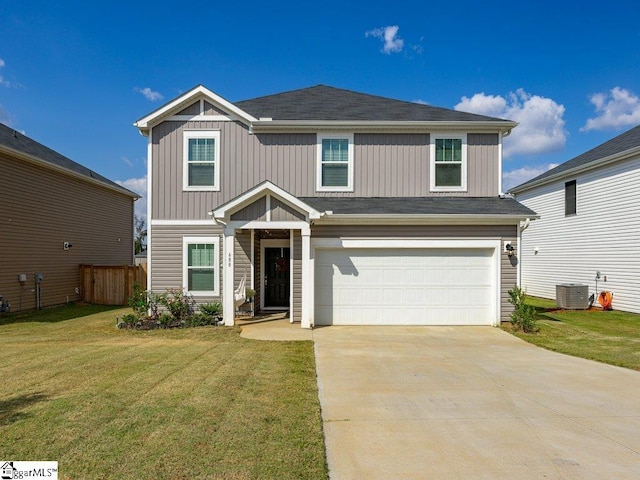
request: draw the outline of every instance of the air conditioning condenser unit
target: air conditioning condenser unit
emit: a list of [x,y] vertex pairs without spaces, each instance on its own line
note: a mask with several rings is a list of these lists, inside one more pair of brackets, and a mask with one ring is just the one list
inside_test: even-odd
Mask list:
[[556,285],[556,300],[558,308],[569,309],[589,309],[589,301],[588,286],[581,284],[573,284],[569,283],[565,284]]

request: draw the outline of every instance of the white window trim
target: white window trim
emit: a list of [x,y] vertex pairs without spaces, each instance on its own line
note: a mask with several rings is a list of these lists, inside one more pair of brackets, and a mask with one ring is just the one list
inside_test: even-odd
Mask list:
[[[182,281],[184,290],[195,297],[200,296],[220,296],[220,262],[219,249],[220,237],[183,237],[183,260],[182,258],[183,268]],[[188,246],[191,244],[213,244],[214,248],[213,255],[214,289],[210,291],[192,291],[188,290]]]
[[[429,153],[430,157],[430,191],[435,192],[467,192],[467,133],[444,133],[436,133],[430,135],[430,149]],[[436,139],[462,139],[461,186],[436,186],[436,159]]]
[[[220,131],[204,130],[185,130],[183,133],[183,191],[220,191],[220,172],[221,168],[220,151]],[[191,186],[188,182],[188,167],[189,139],[200,139],[203,138],[211,138],[215,139],[214,152],[215,152],[214,169],[214,184],[211,186]]]
[[[354,133],[318,133],[317,136],[316,173],[316,191],[321,192],[353,192],[354,190],[353,184],[354,172]],[[322,186],[322,143],[323,139],[348,139],[348,161],[347,186]]]

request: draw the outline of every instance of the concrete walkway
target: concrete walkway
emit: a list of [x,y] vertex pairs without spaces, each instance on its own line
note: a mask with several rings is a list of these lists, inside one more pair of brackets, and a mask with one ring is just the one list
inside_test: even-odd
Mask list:
[[331,479],[599,479],[640,479],[640,373],[547,351],[531,345],[493,327],[342,327],[334,326],[313,330],[328,463]]
[[312,340],[312,331],[308,329],[302,329],[299,323],[290,323],[289,318],[281,313],[271,315],[267,315],[259,317],[242,319],[235,321],[241,328],[241,337],[246,338],[260,340],[291,341]]
[[495,328],[485,327],[326,327],[306,331],[284,317],[242,321],[242,337],[267,340],[314,340],[319,392],[330,476],[334,480],[369,479],[391,480],[428,479],[563,479],[567,480],[640,479],[640,373],[540,349]]

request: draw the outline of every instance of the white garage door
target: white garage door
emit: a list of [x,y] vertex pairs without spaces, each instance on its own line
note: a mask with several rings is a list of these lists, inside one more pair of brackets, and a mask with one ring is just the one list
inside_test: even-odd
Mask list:
[[494,249],[385,249],[342,248],[338,249],[317,249],[315,257],[315,325],[490,325],[494,323],[496,297],[493,255]]

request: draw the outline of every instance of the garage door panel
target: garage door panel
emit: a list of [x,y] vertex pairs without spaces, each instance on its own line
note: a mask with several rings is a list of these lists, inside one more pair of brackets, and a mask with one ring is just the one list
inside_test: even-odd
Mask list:
[[411,325],[485,325],[493,323],[495,297],[493,280],[493,249],[317,249],[316,256],[315,324],[319,325],[330,324],[355,325],[359,324],[382,325],[398,324]]

